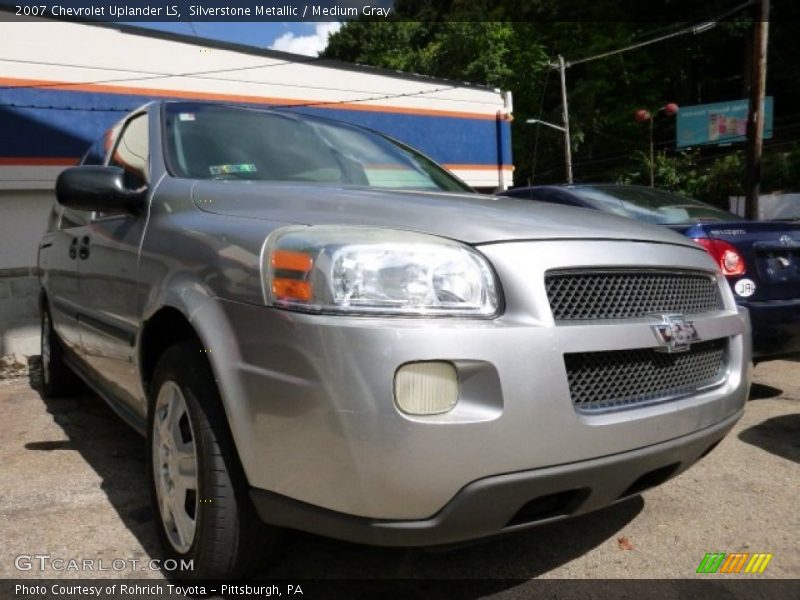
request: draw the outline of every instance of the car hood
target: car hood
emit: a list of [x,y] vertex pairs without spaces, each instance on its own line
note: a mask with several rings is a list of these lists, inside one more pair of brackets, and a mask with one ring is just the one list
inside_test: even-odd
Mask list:
[[650,241],[696,247],[689,239],[664,228],[646,225],[597,211],[550,205],[505,197],[437,192],[388,190],[350,186],[227,181],[197,181],[192,188],[192,198],[197,207],[205,212],[295,224],[314,225],[355,225],[403,229],[441,236],[472,244],[519,240],[560,239],[610,239]]

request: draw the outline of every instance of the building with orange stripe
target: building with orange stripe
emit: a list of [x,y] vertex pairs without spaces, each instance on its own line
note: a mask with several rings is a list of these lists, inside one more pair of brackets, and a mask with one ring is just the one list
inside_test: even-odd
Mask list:
[[35,292],[38,284],[31,270],[36,263],[36,248],[53,203],[53,181],[63,167],[76,163],[87,147],[124,114],[153,98],[172,98],[229,101],[336,118],[378,130],[422,150],[470,184],[485,191],[507,188],[511,183],[511,96],[495,89],[449,81],[116,24],[86,24],[53,20],[37,20],[0,24],[4,50],[0,56],[0,131],[4,132],[0,152],[0,314],[0,354],[21,350],[34,352],[35,327],[21,345],[8,336],[9,325],[36,319]]

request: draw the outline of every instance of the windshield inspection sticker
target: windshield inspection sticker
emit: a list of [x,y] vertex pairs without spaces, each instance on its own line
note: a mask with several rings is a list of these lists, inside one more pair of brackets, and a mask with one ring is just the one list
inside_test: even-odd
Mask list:
[[216,175],[238,173],[250,173],[257,172],[257,169],[255,165],[251,163],[244,164],[236,164],[214,165],[208,167],[212,175]]
[[738,280],[734,286],[734,290],[737,295],[743,297],[748,297],[753,295],[756,291],[756,286],[755,282],[750,279],[745,278]]
[[195,121],[195,114],[193,113],[179,113],[179,120],[182,121]]

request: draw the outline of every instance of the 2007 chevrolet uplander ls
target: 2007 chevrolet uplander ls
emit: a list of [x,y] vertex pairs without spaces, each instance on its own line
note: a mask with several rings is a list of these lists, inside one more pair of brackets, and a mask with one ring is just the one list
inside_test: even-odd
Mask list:
[[651,487],[686,469],[716,445],[741,415],[749,386],[750,325],[706,251],[681,234],[596,212],[479,195],[430,160],[400,143],[358,127],[288,112],[201,103],[158,101],[130,114],[88,151],[81,166],[64,170],[56,184],[58,207],[40,248],[43,379],[46,394],[65,394],[75,373],[108,401],[118,414],[146,436],[149,474],[162,542],[171,555],[193,560],[196,577],[247,573],[283,526],[379,545],[434,545],[501,533],[597,509]]

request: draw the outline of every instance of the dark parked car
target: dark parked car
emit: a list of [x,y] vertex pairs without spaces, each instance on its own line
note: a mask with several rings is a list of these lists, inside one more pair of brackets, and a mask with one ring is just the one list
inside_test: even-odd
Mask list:
[[562,205],[594,209],[668,227],[693,239],[708,251],[729,281],[737,303],[748,308],[751,316],[755,359],[761,359],[800,352],[800,224],[783,221],[751,221],[697,200],[674,193],[642,186],[605,184],[570,186],[535,186],[508,190],[504,195]]

